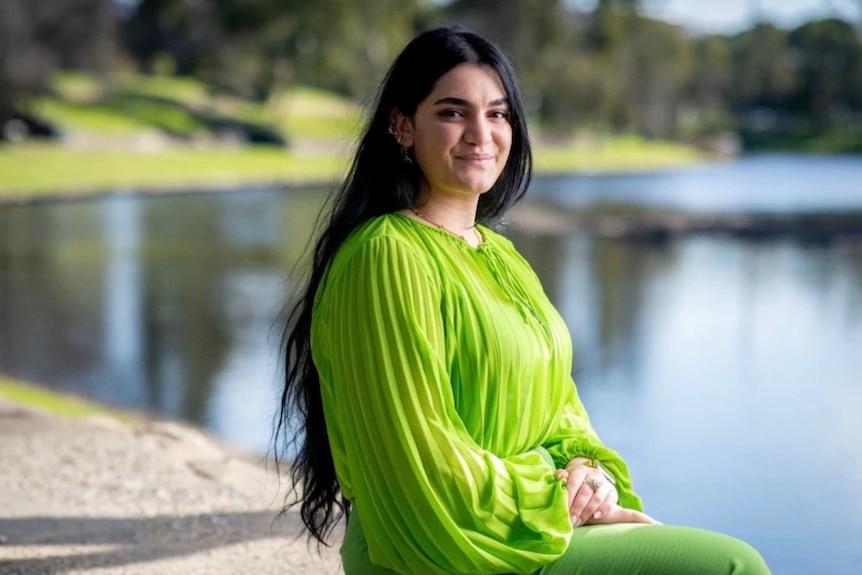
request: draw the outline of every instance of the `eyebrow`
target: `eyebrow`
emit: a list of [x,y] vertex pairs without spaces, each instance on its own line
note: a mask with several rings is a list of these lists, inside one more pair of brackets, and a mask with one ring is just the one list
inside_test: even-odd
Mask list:
[[[452,97],[445,97],[434,102],[434,105],[447,104],[468,107],[472,107],[472,104],[468,101],[460,98]],[[509,101],[508,98],[502,98],[491,101],[488,105],[491,106],[509,105]]]

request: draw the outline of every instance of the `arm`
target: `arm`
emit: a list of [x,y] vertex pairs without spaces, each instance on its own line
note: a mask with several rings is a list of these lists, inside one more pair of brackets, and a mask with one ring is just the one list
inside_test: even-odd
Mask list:
[[630,473],[626,464],[617,452],[604,446],[591,425],[585,409],[579,398],[574,383],[567,391],[553,431],[543,445],[551,455],[558,468],[566,468],[578,458],[584,458],[598,462],[616,481],[616,489],[619,495],[619,506],[639,511],[643,510],[642,501],[633,490]]
[[478,446],[466,431],[456,411],[446,364],[439,281],[423,267],[421,255],[393,239],[377,238],[366,243],[331,272],[324,297],[315,311],[313,330],[314,360],[319,369],[330,437],[342,445],[333,450],[340,479],[349,478],[348,490],[361,517],[372,562],[402,573],[530,573],[564,553],[571,535],[565,489],[537,450],[502,459]]

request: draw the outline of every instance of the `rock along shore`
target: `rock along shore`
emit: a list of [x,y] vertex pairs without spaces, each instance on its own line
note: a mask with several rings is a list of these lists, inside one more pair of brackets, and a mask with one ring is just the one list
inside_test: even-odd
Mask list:
[[273,465],[221,444],[196,429],[175,422],[143,421],[128,425],[106,415],[77,419],[59,417],[0,398],[0,575],[107,574],[129,575],[266,574],[292,575],[341,573],[337,533],[335,546],[318,551],[302,534],[298,511],[277,517],[288,482],[277,477]]

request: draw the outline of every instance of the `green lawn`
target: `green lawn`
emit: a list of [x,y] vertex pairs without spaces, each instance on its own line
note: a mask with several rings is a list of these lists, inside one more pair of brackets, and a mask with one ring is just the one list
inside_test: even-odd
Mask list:
[[122,422],[130,422],[132,418],[128,416],[95,403],[74,397],[60,394],[44,388],[14,380],[0,375],[0,397],[19,404],[37,408],[50,413],[72,418],[85,417],[97,415],[109,415]]
[[[35,112],[58,125],[68,138],[60,143],[0,145],[0,199],[22,199],[44,195],[74,195],[109,190],[227,187],[253,183],[291,183],[324,182],[339,178],[345,171],[351,144],[362,125],[363,113],[359,106],[343,97],[317,89],[299,86],[275,95],[263,104],[216,92],[194,79],[120,74],[105,85],[85,74],[63,73],[54,80],[54,96],[40,98],[32,104]],[[700,161],[704,158],[689,147],[630,136],[597,138],[538,146],[535,152],[537,173],[646,170]],[[273,127],[289,138],[289,150],[274,147],[230,147],[206,138],[207,127],[200,119],[201,113]],[[147,152],[139,150],[153,146],[135,144],[153,133],[176,139],[175,143]]]
[[691,147],[666,141],[652,141],[636,136],[618,136],[620,137],[605,138],[588,144],[575,142],[567,144],[539,146],[535,151],[535,166],[537,173],[604,172],[654,170],[705,161],[707,157],[702,153]]
[[[269,183],[296,184],[334,181],[346,170],[348,157],[336,153],[305,155],[270,147],[212,148],[206,149],[180,148],[154,153],[127,151],[77,151],[51,144],[19,144],[0,148],[0,198],[12,199],[46,195],[71,195],[108,190],[187,188],[211,187],[222,188],[252,183]],[[588,149],[575,146],[536,149],[536,173],[555,173],[648,170],[686,164],[704,160],[701,155],[683,146],[643,142],[635,143],[623,140],[610,142],[600,148]]]
[[[152,189],[213,187],[222,188],[252,183],[300,184],[333,181],[346,171],[348,157],[336,153],[305,155],[270,147],[212,148],[206,149],[180,148],[154,153],[127,151],[76,151],[52,144],[21,144],[0,147],[0,198],[10,199],[49,195],[70,195],[108,190]],[[577,146],[538,148],[536,154],[536,173],[555,173],[648,170],[703,161],[703,156],[683,146],[621,139],[610,141],[600,148],[585,148]]]
[[346,98],[321,90],[304,86],[297,86],[275,93],[267,102],[255,102],[212,89],[195,79],[121,73],[103,85],[90,76],[79,73],[61,73],[53,80],[53,95],[39,98],[33,104],[33,111],[68,131],[101,134],[133,133],[148,128],[162,129],[176,135],[191,136],[205,127],[194,117],[194,113],[210,115],[272,127],[292,139],[319,139],[346,138],[353,134],[362,119],[361,108]]
[[300,156],[277,148],[265,147],[195,149],[183,148],[155,153],[142,153],[130,151],[74,151],[55,145],[28,144],[0,147],[0,197],[7,199],[59,194],[77,194],[107,190],[180,188],[187,187],[228,187],[251,183],[279,182],[292,183],[329,181],[338,175],[340,162],[336,156]]

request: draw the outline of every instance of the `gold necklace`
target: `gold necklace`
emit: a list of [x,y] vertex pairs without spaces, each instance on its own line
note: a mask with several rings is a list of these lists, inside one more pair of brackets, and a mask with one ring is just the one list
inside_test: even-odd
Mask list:
[[[445,226],[430,219],[415,209],[411,207],[410,211],[417,217],[439,229],[457,237],[466,243],[472,245],[465,236],[454,231],[446,227]],[[475,226],[468,228],[472,231],[477,242],[477,245],[483,243],[484,239],[482,235]]]

